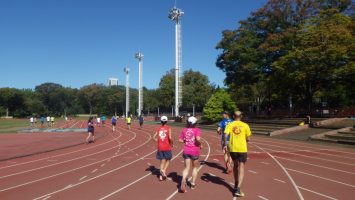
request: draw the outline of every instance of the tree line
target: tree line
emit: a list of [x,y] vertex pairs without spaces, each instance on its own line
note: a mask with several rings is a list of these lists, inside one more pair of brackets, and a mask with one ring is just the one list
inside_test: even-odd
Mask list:
[[[102,114],[109,115],[118,114],[122,115],[125,111],[125,86],[106,86],[102,84],[92,84],[84,86],[78,89],[76,88],[65,87],[56,83],[44,83],[32,89],[0,88],[0,116],[4,116],[7,109],[10,116],[19,117],[24,117],[34,115],[38,116],[43,115],[53,115],[57,116],[83,114]],[[182,110],[192,110],[193,104],[197,111],[202,111],[203,107],[213,92],[217,88],[210,83],[208,77],[197,71],[188,70],[183,73],[182,81],[183,87],[183,101]],[[143,89],[143,97],[144,103],[143,108],[143,114],[148,114],[148,112],[157,112],[158,108],[163,112],[170,112],[171,108],[174,104],[175,86],[175,71],[172,69],[162,76],[159,85],[158,89]],[[130,87],[130,112],[135,116],[138,106],[138,90]]]
[[274,108],[295,109],[304,109],[306,113],[322,107],[333,108],[340,108],[355,105],[355,92],[354,88],[355,72],[354,56],[355,48],[354,2],[350,0],[269,0],[265,5],[256,11],[251,13],[248,18],[239,22],[238,29],[223,31],[221,40],[216,47],[220,52],[216,63],[217,67],[225,72],[226,76],[225,82],[234,99],[242,109],[255,109],[258,113],[261,109]]

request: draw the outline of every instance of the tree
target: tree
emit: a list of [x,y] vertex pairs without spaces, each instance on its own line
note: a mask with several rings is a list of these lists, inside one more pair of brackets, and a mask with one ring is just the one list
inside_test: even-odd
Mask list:
[[218,90],[211,96],[203,110],[203,119],[210,122],[215,122],[221,119],[221,113],[224,111],[234,112],[237,108],[235,103],[231,98],[231,97],[226,91],[222,90]]
[[84,107],[85,111],[89,113],[90,115],[93,113],[93,109],[98,103],[99,99],[101,95],[102,89],[105,86],[98,84],[93,84],[85,86],[79,89],[79,97],[80,101]]
[[8,109],[10,115],[13,115],[17,117],[26,115],[25,100],[23,92],[17,89],[13,88],[0,88],[0,107],[3,107],[4,110]]
[[[326,99],[327,93],[330,89],[343,89],[336,86],[341,84],[350,91],[352,91],[353,85],[353,81],[355,78],[355,64],[353,60],[354,56],[353,52],[355,44],[355,40],[353,36],[354,30],[354,20],[340,13],[335,9],[323,10],[317,15],[306,22],[302,28],[297,33],[297,45],[286,55],[281,58],[273,64],[280,80],[294,83],[291,88],[301,94],[301,98],[307,102],[308,108],[310,110],[316,93],[318,93],[318,98]],[[347,95],[349,99],[354,99],[354,92]],[[353,104],[355,100],[348,102]]]
[[167,108],[171,108],[175,103],[175,97],[174,99],[175,91],[175,70],[173,69],[169,71],[160,79],[159,87],[157,91],[158,93],[160,104],[162,107]]

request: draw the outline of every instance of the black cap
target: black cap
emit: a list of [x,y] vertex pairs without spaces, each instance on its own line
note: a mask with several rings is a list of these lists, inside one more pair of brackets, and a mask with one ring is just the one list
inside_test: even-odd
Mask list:
[[229,112],[225,111],[224,111],[220,114],[225,114],[229,115]]

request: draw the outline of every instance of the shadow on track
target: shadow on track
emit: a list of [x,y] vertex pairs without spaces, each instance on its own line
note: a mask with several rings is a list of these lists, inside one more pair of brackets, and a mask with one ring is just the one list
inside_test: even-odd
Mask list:
[[231,185],[224,181],[226,180],[217,176],[213,176],[207,173],[204,173],[201,178],[202,180],[206,182],[210,182],[214,184],[225,186],[226,188],[230,190],[230,192],[233,192],[233,189]]

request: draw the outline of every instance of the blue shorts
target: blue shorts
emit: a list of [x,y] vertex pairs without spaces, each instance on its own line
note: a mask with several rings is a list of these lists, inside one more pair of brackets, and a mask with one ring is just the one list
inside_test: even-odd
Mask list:
[[156,158],[159,160],[163,160],[163,159],[167,160],[171,160],[172,158],[172,152],[171,150],[169,151],[157,151]]
[[187,154],[183,154],[183,158],[185,159],[198,160],[199,158],[199,156]]

